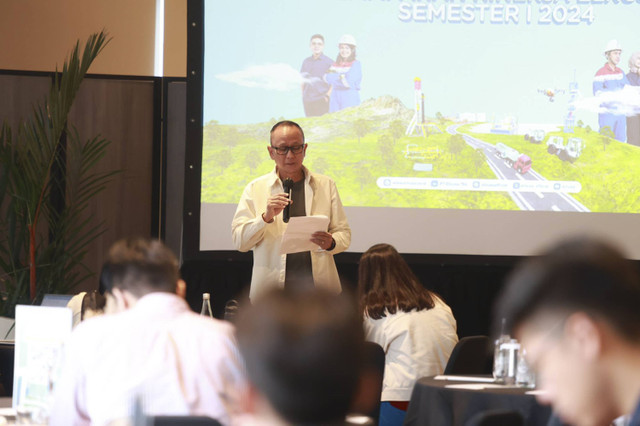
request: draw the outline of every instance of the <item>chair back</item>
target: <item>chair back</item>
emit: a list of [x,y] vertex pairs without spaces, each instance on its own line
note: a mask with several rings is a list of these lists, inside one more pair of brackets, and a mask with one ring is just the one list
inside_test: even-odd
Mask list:
[[491,342],[488,336],[480,335],[476,336],[469,336],[461,338],[455,346],[445,367],[444,374],[449,375],[468,375],[475,374],[479,375],[492,374],[493,366],[493,354],[491,348]]
[[518,411],[510,410],[489,410],[487,411],[481,412],[475,415],[466,422],[464,426],[524,426],[524,418]]
[[363,370],[361,374],[361,383],[350,412],[364,415],[372,419],[374,425],[378,424],[385,363],[385,353],[383,349],[379,344],[372,342],[365,342]]

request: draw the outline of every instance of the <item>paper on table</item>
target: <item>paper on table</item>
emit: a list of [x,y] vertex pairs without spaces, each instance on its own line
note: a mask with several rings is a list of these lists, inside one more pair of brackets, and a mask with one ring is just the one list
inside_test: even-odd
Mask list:
[[329,217],[322,215],[316,215],[312,216],[307,216],[291,217],[289,221],[281,242],[280,254],[296,253],[306,251],[319,250],[319,246],[310,241],[311,236],[314,232],[321,231],[327,231],[329,223]]
[[447,375],[438,375],[433,378],[436,380],[464,381],[491,383],[495,382],[495,379],[492,377],[485,377],[469,376]]
[[490,383],[469,383],[467,384],[458,384],[446,385],[445,388],[463,389],[474,390],[479,390],[495,388],[498,389],[517,388],[517,386],[513,385],[514,386],[496,384]]

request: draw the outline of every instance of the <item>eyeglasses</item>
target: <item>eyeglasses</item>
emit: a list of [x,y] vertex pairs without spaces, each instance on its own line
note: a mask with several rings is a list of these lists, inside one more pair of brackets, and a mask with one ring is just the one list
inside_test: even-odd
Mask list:
[[304,147],[307,144],[303,144],[299,145],[291,146],[280,147],[276,147],[272,145],[271,146],[276,152],[277,154],[282,155],[286,155],[290,151],[295,155],[300,153],[303,151]]

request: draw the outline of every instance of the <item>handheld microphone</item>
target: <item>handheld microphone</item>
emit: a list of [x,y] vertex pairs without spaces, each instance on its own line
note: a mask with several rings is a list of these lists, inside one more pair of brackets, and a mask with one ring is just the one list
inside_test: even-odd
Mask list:
[[[291,200],[291,193],[294,183],[292,179],[290,178],[286,178],[283,182],[283,186],[284,192],[286,192],[288,196],[289,200]],[[288,223],[290,216],[290,204],[287,204],[283,211],[283,222]]]

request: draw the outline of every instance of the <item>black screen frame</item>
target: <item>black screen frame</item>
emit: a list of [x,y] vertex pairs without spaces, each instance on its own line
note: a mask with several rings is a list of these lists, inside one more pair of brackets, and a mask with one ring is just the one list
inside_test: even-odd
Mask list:
[[203,91],[204,49],[204,0],[188,0],[187,5],[187,97],[186,120],[185,168],[184,191],[183,232],[183,260],[190,260],[202,259],[206,257],[205,252],[201,252],[199,248],[200,222],[200,207],[202,164],[202,145],[203,141],[202,128],[203,107],[202,103]]

